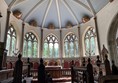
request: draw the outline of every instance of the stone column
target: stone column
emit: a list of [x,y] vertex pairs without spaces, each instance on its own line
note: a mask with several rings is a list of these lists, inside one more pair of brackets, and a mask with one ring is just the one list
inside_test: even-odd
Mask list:
[[41,29],[41,36],[40,49],[40,53],[39,57],[41,58],[43,54],[43,29]]
[[6,43],[7,39],[7,33],[9,28],[9,24],[10,14],[11,13],[9,9],[7,9],[7,15],[6,24],[4,36],[4,48],[6,48],[6,44],[7,42]]
[[1,20],[2,16],[0,11],[0,43],[1,41],[1,32],[2,28],[1,25]]
[[22,29],[21,36],[20,49],[21,54],[23,54],[23,49],[24,37],[24,27],[25,25],[23,21],[22,24]]
[[63,42],[62,37],[62,30],[60,30],[60,46],[59,44],[60,48],[59,46],[60,50],[59,48],[60,52],[60,59],[61,63],[60,64],[62,65],[63,51],[63,44],[62,40]]
[[4,42],[0,42],[0,70],[2,70],[3,65],[3,61],[4,49]]
[[[3,50],[4,51],[4,42],[2,42],[0,41],[0,70],[2,69]],[[0,12],[0,38],[1,38],[1,18],[2,18],[2,16]],[[2,40],[0,39],[0,40]]]
[[96,32],[98,44],[98,51],[100,56],[100,60],[102,60],[101,54],[101,50],[100,41],[99,34],[97,21],[97,17],[94,18],[95,24]]
[[9,24],[10,14],[11,13],[9,9],[7,9],[7,15],[6,20],[6,24],[4,36],[4,42],[1,42],[0,45],[0,69],[1,69],[7,65],[5,65],[6,63],[7,53],[6,49],[6,45],[7,41],[6,43],[7,39],[7,33],[9,28]]
[[78,41],[78,47],[80,58],[80,63],[81,61],[83,56],[82,49],[82,38],[80,36],[80,27],[78,27],[78,38],[79,36]]

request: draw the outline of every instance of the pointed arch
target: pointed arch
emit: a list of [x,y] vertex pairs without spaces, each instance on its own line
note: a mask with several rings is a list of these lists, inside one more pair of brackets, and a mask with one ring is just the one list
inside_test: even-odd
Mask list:
[[35,33],[29,32],[25,34],[24,39],[23,52],[23,56],[26,57],[30,57],[34,58],[38,57],[38,40],[36,36],[33,34]]
[[79,53],[78,46],[79,48],[78,39],[77,37],[74,33],[70,32],[65,36],[64,41],[64,56],[62,57],[66,58],[79,57]]
[[84,46],[85,52],[85,56],[93,56],[98,54],[98,50],[97,39],[95,28],[91,27],[89,27],[86,31],[84,35],[84,39],[83,37],[84,41]]
[[13,56],[14,54],[15,49],[16,51],[16,39],[17,41],[16,35],[16,31],[13,26],[14,25],[10,25],[7,33],[7,37],[6,48],[8,51],[7,55],[9,56]]
[[44,43],[43,48],[43,56],[41,57],[46,58],[59,58],[59,43],[58,39],[55,35],[51,33],[52,34],[47,35],[47,36],[44,40],[44,42],[43,45]]

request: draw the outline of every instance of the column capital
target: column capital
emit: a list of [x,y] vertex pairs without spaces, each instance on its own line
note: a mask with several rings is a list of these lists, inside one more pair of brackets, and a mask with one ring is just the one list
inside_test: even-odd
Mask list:
[[8,7],[7,11],[10,15],[11,12],[10,9]]
[[40,30],[43,31],[43,29]]
[[22,21],[22,25],[25,26],[25,23],[23,22]]
[[92,18],[97,19],[97,17],[95,16]]
[[3,17],[0,11],[0,18],[2,18]]
[[62,31],[62,29],[59,30]]
[[79,25],[77,28],[80,29]]

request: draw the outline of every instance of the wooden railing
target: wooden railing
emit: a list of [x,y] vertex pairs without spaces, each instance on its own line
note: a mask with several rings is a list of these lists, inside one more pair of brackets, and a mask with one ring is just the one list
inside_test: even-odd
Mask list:
[[13,75],[13,69],[9,69],[5,70],[1,70],[0,73],[0,81],[2,81],[12,77]]
[[[46,69],[46,72],[50,73],[50,74],[52,78],[56,78],[65,77],[66,76],[71,77],[72,83],[76,83],[74,82],[80,83],[78,82],[84,83],[84,82],[88,83],[88,81],[87,77],[88,79],[87,74],[87,69],[85,68],[80,67],[82,68],[78,68],[64,69]],[[37,78],[38,76],[38,70],[36,69],[31,69],[31,73],[34,78]]]

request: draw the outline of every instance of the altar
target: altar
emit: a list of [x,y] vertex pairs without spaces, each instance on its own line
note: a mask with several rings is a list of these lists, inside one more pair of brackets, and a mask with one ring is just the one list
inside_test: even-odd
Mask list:
[[53,78],[58,78],[62,76],[61,72],[62,66],[46,66],[45,68],[47,73],[48,72],[51,76]]

